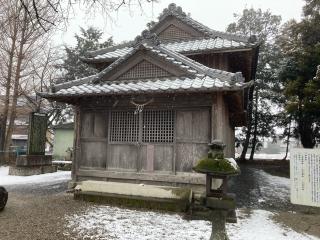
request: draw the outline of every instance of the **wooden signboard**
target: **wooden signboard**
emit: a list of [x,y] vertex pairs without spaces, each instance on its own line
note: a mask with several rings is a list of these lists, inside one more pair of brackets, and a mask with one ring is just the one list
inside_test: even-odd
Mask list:
[[320,207],[320,149],[292,149],[290,152],[290,168],[291,190],[291,203],[296,204],[311,206]]
[[29,124],[28,143],[28,150],[27,154],[30,155],[44,155],[45,153],[46,134],[47,128],[47,115],[42,113],[38,113],[34,112],[35,113],[31,113],[29,120]]

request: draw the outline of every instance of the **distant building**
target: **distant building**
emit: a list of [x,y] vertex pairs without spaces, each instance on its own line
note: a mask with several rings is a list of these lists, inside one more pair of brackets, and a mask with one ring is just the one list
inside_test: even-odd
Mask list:
[[59,160],[63,160],[69,157],[69,154],[68,149],[72,149],[73,145],[74,135],[74,123],[66,123],[64,124],[60,124],[53,127],[54,133],[53,157],[53,159]]

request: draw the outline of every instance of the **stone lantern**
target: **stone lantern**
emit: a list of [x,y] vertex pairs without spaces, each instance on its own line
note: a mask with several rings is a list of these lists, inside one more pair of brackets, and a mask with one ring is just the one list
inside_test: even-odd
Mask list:
[[239,167],[233,159],[225,159],[223,151],[226,145],[220,140],[215,140],[208,145],[210,149],[207,157],[199,160],[193,170],[200,173],[206,174],[206,197],[215,197],[219,198],[223,197],[227,195],[227,185],[228,177],[238,175],[240,171]]
[[235,211],[235,200],[232,196],[227,194],[227,185],[228,177],[237,175],[240,173],[240,169],[234,159],[224,158],[224,154],[223,152],[225,145],[222,141],[216,140],[209,144],[209,149],[208,156],[204,158],[199,160],[193,170],[199,173],[206,174],[206,195],[204,203],[205,207],[210,211],[210,216],[212,223],[212,232],[210,240],[228,240],[227,234],[225,229],[226,217],[229,211]]

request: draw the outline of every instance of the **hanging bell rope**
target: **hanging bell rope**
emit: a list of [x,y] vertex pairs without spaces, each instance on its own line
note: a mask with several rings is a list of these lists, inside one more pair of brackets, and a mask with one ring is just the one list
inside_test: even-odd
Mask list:
[[146,105],[147,105],[153,102],[154,100],[153,98],[148,101],[144,103],[137,103],[132,100],[129,102],[132,104],[136,107],[136,109],[134,113],[135,114],[141,113]]

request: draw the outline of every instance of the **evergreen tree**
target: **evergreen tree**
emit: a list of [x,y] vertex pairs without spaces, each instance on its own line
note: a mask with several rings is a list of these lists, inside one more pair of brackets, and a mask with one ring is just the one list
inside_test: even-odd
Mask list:
[[63,60],[63,64],[59,65],[59,67],[62,71],[63,75],[59,82],[70,81],[76,79],[81,78],[95,74],[97,70],[87,64],[82,62],[80,58],[84,56],[89,51],[97,50],[98,49],[107,47],[113,45],[113,41],[112,37],[103,42],[100,42],[103,33],[99,30],[92,27],[90,27],[86,30],[81,27],[81,31],[80,35],[76,34],[75,36],[77,43],[75,47],[65,47],[66,54],[66,58]]
[[237,22],[231,23],[226,30],[229,32],[236,33],[248,36],[256,35],[260,42],[260,49],[255,84],[249,91],[248,116],[247,126],[242,130],[246,133],[243,142],[243,150],[239,160],[244,161],[250,143],[252,150],[250,156],[251,161],[253,159],[254,153],[260,144],[258,143],[262,137],[274,137],[275,117],[272,113],[272,109],[275,102],[279,97],[279,83],[276,78],[277,74],[276,73],[279,63],[279,50],[275,42],[276,37],[278,36],[281,17],[277,15],[273,15],[269,10],[264,12],[260,9],[244,9],[241,15],[234,14],[238,18]]
[[[66,54],[62,64],[59,64],[58,67],[62,72],[62,76],[55,83],[60,83],[70,81],[92,75],[98,72],[96,69],[81,61],[81,57],[85,56],[88,51],[91,51],[106,47],[113,45],[113,41],[111,36],[106,42],[101,42],[102,35],[101,31],[92,27],[90,27],[86,30],[81,27],[81,31],[80,35],[75,35],[77,42],[76,47],[65,47]],[[64,104],[59,106],[57,109],[59,117],[55,118],[55,123],[62,123],[70,121],[73,117],[73,110],[67,105]]]
[[281,37],[279,37],[279,43],[284,54],[284,59],[280,73],[280,77],[285,88],[284,92],[286,97],[285,105],[287,114],[296,122],[294,130],[298,135],[304,148],[313,148],[320,139],[320,86],[318,77],[314,78],[317,67],[320,63],[320,11],[320,2],[313,0],[306,0],[306,4],[303,9],[303,18],[301,22],[291,21],[284,26]]

